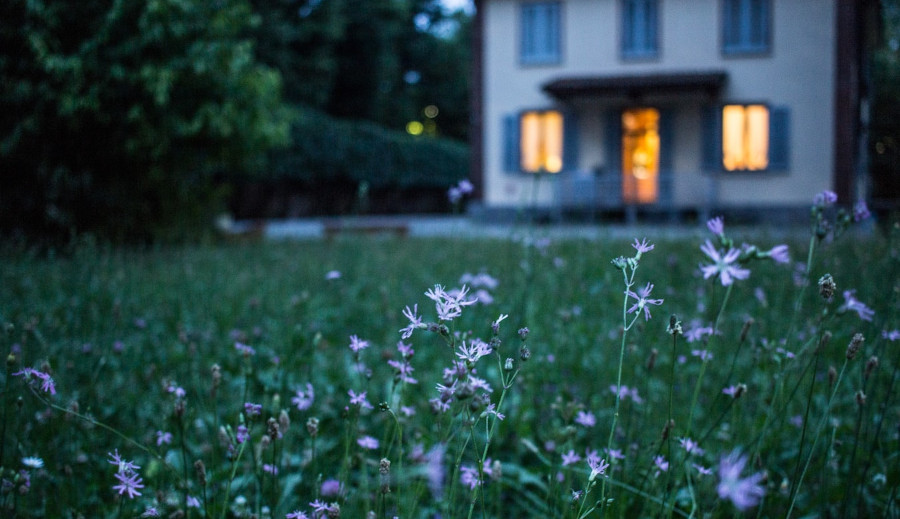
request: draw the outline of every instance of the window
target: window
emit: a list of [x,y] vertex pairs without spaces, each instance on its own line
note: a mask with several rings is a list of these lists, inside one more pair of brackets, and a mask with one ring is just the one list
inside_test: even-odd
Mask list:
[[750,171],[765,170],[768,165],[769,127],[769,110],[765,105],[726,105],[722,112],[722,141],[723,167],[729,171],[743,170]]
[[561,29],[560,2],[523,3],[521,10],[521,39],[520,58],[522,64],[555,64],[561,62]]
[[563,160],[563,118],[561,113],[557,111],[529,111],[522,114],[520,118],[520,166],[522,171],[530,173],[546,172],[557,173],[562,170]]
[[624,58],[649,58],[656,57],[658,53],[658,40],[657,36],[658,18],[658,0],[622,0],[622,54]]
[[717,107],[708,107],[703,114],[703,138],[704,146],[702,164],[704,170],[711,171],[753,172],[758,171],[789,171],[790,157],[790,110],[786,107],[776,107],[760,103],[744,104],[735,103]]
[[727,54],[748,54],[765,52],[769,51],[770,37],[770,0],[723,0],[723,7],[722,14],[723,18],[722,29],[723,52]]

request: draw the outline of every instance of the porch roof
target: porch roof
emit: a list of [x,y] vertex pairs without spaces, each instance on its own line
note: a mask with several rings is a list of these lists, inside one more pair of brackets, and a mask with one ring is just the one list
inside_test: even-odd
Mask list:
[[577,96],[600,97],[616,96],[639,97],[646,94],[673,93],[700,93],[715,97],[728,80],[728,73],[719,69],[711,71],[639,74],[629,75],[606,75],[567,77],[559,77],[542,85],[542,90],[559,99],[567,99]]

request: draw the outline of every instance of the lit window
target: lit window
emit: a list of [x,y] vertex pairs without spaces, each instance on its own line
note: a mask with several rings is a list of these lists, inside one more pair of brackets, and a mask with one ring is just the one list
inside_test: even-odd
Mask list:
[[723,108],[722,117],[722,141],[723,165],[726,170],[733,171],[754,171],[767,169],[769,163],[769,109],[764,105],[727,105]]
[[523,113],[520,119],[520,164],[523,171],[533,173],[542,172],[557,173],[562,170],[563,136],[563,118],[561,113],[557,111],[532,111]]
[[561,31],[560,2],[533,2],[523,4],[521,8],[521,36],[520,59],[523,64],[555,64],[561,62]]

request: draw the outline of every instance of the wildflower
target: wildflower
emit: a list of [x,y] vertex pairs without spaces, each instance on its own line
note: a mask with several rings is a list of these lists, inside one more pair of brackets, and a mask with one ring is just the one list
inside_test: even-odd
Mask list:
[[648,243],[646,238],[639,242],[636,237],[632,247],[637,251],[638,255],[648,252],[654,249],[656,245]]
[[508,314],[500,314],[497,320],[493,321],[491,325],[492,331],[495,335],[499,333],[499,326],[501,322],[507,318],[508,318]]
[[142,483],[142,479],[136,472],[130,471],[121,471],[114,474],[115,478],[119,481],[119,485],[114,485],[113,489],[118,491],[119,495],[127,494],[130,499],[142,495],[138,490],[145,487]]
[[109,464],[117,465],[118,469],[116,470],[121,473],[126,472],[135,472],[141,467],[136,465],[132,461],[125,460],[121,457],[116,449],[113,453],[108,453],[109,459],[107,460]]
[[255,404],[247,401],[244,405],[245,412],[249,417],[258,416],[262,413],[262,404]]
[[488,384],[486,380],[470,375],[468,381],[472,388],[476,390],[480,389],[488,393],[492,393],[493,391],[492,387]]
[[286,513],[285,519],[309,519],[307,514],[301,511],[296,510],[287,514]]
[[895,341],[900,340],[900,330],[895,329],[890,331],[884,330],[882,332],[882,337],[886,339],[891,341]]
[[350,402],[351,405],[357,405],[363,408],[369,409],[373,409],[373,407],[368,401],[366,397],[367,395],[366,391],[356,394],[352,389],[348,391],[348,395],[351,397]]
[[278,470],[277,466],[270,464],[264,464],[263,467],[263,471],[270,474],[274,475],[278,475]]
[[705,279],[718,275],[723,286],[730,286],[736,278],[742,280],[748,278],[750,274],[750,270],[738,267],[735,263],[740,254],[740,250],[731,248],[723,255],[716,249],[708,239],[700,249],[715,263],[711,265],[699,265],[702,271]]
[[141,515],[140,517],[143,518],[155,517],[159,517],[160,515],[159,511],[154,507],[148,507]]
[[354,353],[358,353],[360,351],[369,347],[368,341],[359,339],[355,334],[350,337],[350,343],[349,347]]
[[583,426],[588,428],[592,427],[596,425],[596,419],[593,413],[583,411],[579,411],[575,419],[575,422]]
[[813,201],[814,205],[821,208],[829,206],[833,204],[837,201],[837,194],[830,190],[826,190],[814,196]]
[[721,392],[735,399],[740,398],[746,391],[748,387],[744,384],[739,384],[736,386],[733,385],[723,389]]
[[660,305],[663,303],[663,299],[648,299],[654,285],[648,282],[645,287],[638,290],[637,294],[630,290],[625,292],[626,296],[635,298],[638,301],[626,312],[640,314],[641,310],[644,310],[645,320],[649,320],[651,316],[649,307],[646,305]]
[[201,508],[201,504],[198,498],[194,496],[188,495],[186,501],[187,508],[195,508],[199,509]]
[[395,378],[405,383],[412,384],[417,384],[418,382],[415,378],[411,377],[411,374],[414,370],[407,360],[401,361],[389,360],[387,362],[395,371]]
[[854,205],[853,210],[853,218],[856,223],[869,218],[871,214],[867,206],[865,201],[860,200]]
[[309,503],[309,506],[313,508],[314,512],[317,514],[326,512],[328,508],[328,504],[327,504],[317,499],[314,501]]
[[474,191],[474,187],[472,183],[467,179],[461,179],[457,185],[459,191],[463,194],[469,194]]
[[760,484],[765,475],[761,472],[754,474],[746,478],[741,478],[740,475],[746,464],[747,458],[741,455],[739,451],[735,450],[720,461],[718,472],[720,481],[717,487],[717,491],[720,498],[730,500],[740,510],[746,510],[756,505],[765,493],[765,489]]
[[310,383],[306,383],[306,391],[299,389],[296,390],[296,394],[291,401],[300,411],[306,410],[310,408],[314,400],[314,391],[313,387]]
[[639,394],[637,388],[630,388],[627,386],[623,385],[619,388],[615,385],[610,385],[609,388],[612,393],[617,394],[620,399],[630,398],[634,402],[638,404],[642,403],[643,401]]
[[766,256],[770,258],[777,263],[785,264],[790,262],[790,258],[787,245],[782,244],[774,247],[764,254]]
[[320,495],[327,497],[331,497],[339,495],[342,491],[342,487],[341,483],[337,480],[332,478],[324,481],[321,486]]
[[255,349],[247,345],[240,342],[235,342],[234,348],[246,357],[252,356],[256,354]]
[[408,326],[400,330],[402,339],[408,339],[412,334],[415,329],[421,329],[427,327],[422,322],[421,318],[417,314],[417,305],[411,310],[407,305],[403,311],[404,316],[410,321]]
[[701,448],[700,448],[698,443],[689,438],[683,438],[678,441],[688,454],[702,455],[705,451]]
[[724,221],[722,216],[718,216],[707,221],[706,225],[710,232],[717,236],[721,237],[724,232]]
[[698,357],[705,362],[713,358],[713,354],[707,350],[703,349],[704,350],[692,350],[692,356]]
[[442,494],[445,476],[445,470],[443,460],[446,448],[441,444],[436,444],[425,455],[425,467],[429,489],[434,497],[438,497]]
[[586,459],[587,462],[591,470],[589,477],[589,481],[595,480],[598,475],[605,475],[606,471],[610,464],[604,459],[600,459],[595,457],[591,457]]
[[160,430],[156,431],[156,443],[158,447],[164,444],[171,444],[173,437],[171,433]]
[[855,298],[855,290],[843,291],[843,295],[846,302],[837,309],[838,313],[842,313],[849,310],[856,311],[861,320],[871,321],[875,312],[865,304]]
[[378,448],[379,444],[378,440],[370,436],[366,435],[361,437],[357,439],[357,444],[361,447],[365,449],[373,450]]
[[704,467],[700,465],[692,463],[692,466],[697,469],[699,474],[702,475],[711,475],[713,471],[709,468]]
[[29,456],[27,457],[23,457],[21,461],[23,465],[29,468],[34,469],[38,469],[43,467],[44,463],[42,459],[37,457]]
[[464,466],[460,468],[461,473],[460,477],[460,481],[463,485],[468,486],[470,490],[474,490],[475,487],[482,485],[482,480],[479,478],[477,468],[468,466]]
[[249,430],[244,424],[240,424],[237,428],[236,435],[236,440],[238,444],[244,443],[249,437]]
[[340,271],[336,270],[331,270],[326,273],[325,278],[327,280],[333,280],[341,278],[342,274]]
[[402,340],[397,342],[397,349],[401,356],[405,358],[409,358],[413,356],[415,352],[412,347],[413,346],[403,343]]
[[669,462],[661,455],[657,455],[654,459],[654,464],[658,470],[658,472],[664,472],[668,471],[669,466]]
[[467,346],[465,341],[462,341],[456,354],[457,357],[470,363],[474,364],[482,357],[492,352],[490,345],[478,339],[472,339]]
[[562,456],[562,466],[567,466],[576,463],[582,459],[580,455],[575,452],[575,451],[570,449],[569,453],[564,453],[560,456]]
[[452,320],[462,314],[462,307],[471,305],[476,303],[478,299],[465,299],[469,289],[465,285],[458,291],[452,295],[445,290],[443,286],[439,285],[435,285],[433,289],[429,289],[425,294],[430,300],[434,301],[439,320],[444,321]]
[[24,369],[13,374],[13,376],[23,376],[28,381],[36,379],[41,380],[41,391],[54,395],[56,394],[55,382],[49,374],[32,368],[24,368]]
[[499,412],[496,407],[496,403],[490,403],[486,408],[483,415],[494,415],[497,419],[501,421],[505,419],[505,415]]

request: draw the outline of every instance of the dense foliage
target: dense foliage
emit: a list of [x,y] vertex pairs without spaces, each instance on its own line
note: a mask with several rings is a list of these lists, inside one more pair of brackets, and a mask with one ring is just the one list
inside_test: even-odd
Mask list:
[[[772,235],[724,226],[724,233],[693,232],[630,242],[599,231],[593,240],[566,240],[523,228],[509,242],[478,239],[376,239],[233,245],[134,252],[84,246],[71,258],[42,258],[5,250],[0,281],[0,319],[7,362],[2,379],[1,503],[20,517],[131,517],[185,513],[187,517],[324,517],[365,517],[370,510],[377,517],[735,517],[878,516],[892,514],[900,487],[897,385],[900,381],[897,281],[900,227],[891,240],[862,233],[831,240],[831,226],[817,226],[822,238],[788,238],[790,263]],[[762,246],[744,251],[739,265],[728,251],[730,240]],[[436,285],[472,287],[467,296],[443,294]],[[456,309],[450,300],[479,300]],[[725,270],[735,276],[725,287]]]
[[[350,124],[321,115],[311,127],[307,115],[292,123],[292,113],[306,114],[309,110],[362,120],[401,132],[409,120],[423,119],[430,134],[464,140],[467,125],[466,64],[461,30],[442,35],[435,29],[442,24],[465,25],[465,17],[448,18],[435,1],[282,0],[86,0],[8,0],[0,5],[0,210],[0,236],[19,235],[62,242],[85,232],[116,241],[176,240],[210,228],[213,214],[225,208],[234,178],[272,179],[271,168],[283,173],[286,159],[271,151],[295,145],[288,154],[290,162],[317,170],[289,172],[292,177],[326,178],[337,168],[352,172],[351,180],[365,172],[373,184],[381,183],[394,155],[418,157],[439,148],[455,173],[391,172],[399,188],[426,177],[429,186],[452,175],[446,186],[464,175],[464,155],[460,145],[398,139],[371,125],[357,130]],[[322,142],[320,136],[347,132],[366,138],[364,154],[389,160],[376,172],[361,160],[339,164],[320,155],[328,146],[312,149],[307,144]],[[433,104],[440,114],[427,119],[421,111]]]

